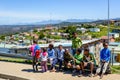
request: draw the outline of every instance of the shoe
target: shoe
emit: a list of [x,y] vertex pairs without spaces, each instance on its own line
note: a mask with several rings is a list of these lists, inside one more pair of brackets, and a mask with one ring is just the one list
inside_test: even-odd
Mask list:
[[100,79],[104,78],[103,77],[103,74],[101,74]]
[[82,71],[80,71],[78,77],[82,77]]
[[50,72],[55,72],[57,70],[52,69],[54,70],[50,70]]
[[92,77],[94,77],[98,76],[98,74],[96,74]]
[[89,77],[93,77],[93,76],[92,72],[90,75],[89,73]]

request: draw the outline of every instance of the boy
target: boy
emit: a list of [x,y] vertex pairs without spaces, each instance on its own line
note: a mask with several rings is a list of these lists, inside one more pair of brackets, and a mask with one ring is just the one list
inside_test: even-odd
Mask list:
[[89,77],[92,77],[93,76],[93,72],[95,61],[94,55],[91,53],[90,53],[88,48],[87,48],[85,49],[84,49],[83,62],[84,65],[83,68],[91,66],[90,67],[90,70],[91,74],[90,72]]
[[82,75],[81,76],[82,72],[81,70],[83,69],[82,65],[83,55],[81,52],[83,51],[79,48],[76,50],[76,54],[74,56],[74,65],[76,65],[72,67],[76,69],[73,71],[73,75],[76,71],[77,70],[79,70],[79,74],[78,77],[81,77]]
[[72,51],[73,57],[75,55],[76,51],[77,48],[81,48],[82,44],[82,42],[80,38],[78,37],[76,32],[73,33],[72,46]]
[[96,72],[95,76],[97,76],[97,73],[98,75],[101,71],[102,69],[102,75],[101,73],[100,79],[102,79],[102,78],[105,73],[107,68],[110,61],[111,52],[108,48],[108,44],[107,43],[103,43],[103,47],[104,47],[100,52],[100,63],[99,67]]

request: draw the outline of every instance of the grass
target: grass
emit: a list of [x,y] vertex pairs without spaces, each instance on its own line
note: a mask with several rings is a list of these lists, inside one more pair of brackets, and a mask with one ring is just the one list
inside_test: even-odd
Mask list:
[[32,62],[33,61],[25,59],[17,58],[5,57],[1,57],[0,55],[0,61],[12,62],[21,63],[31,64]]
[[120,65],[116,66],[111,66],[112,73],[115,74],[120,74]]

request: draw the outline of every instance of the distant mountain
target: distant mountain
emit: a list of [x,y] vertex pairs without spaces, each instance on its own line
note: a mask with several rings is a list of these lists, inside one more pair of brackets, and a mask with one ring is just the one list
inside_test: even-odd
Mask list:
[[[17,23],[11,24],[13,23],[3,23],[6,25],[40,25],[53,24],[57,24],[65,22],[72,23],[81,23],[85,22],[96,23],[100,23],[98,24],[102,23],[106,23],[107,21],[107,19],[96,20],[94,19],[68,19],[66,20],[47,20],[38,22],[34,22],[24,23],[23,22]],[[113,20],[120,21],[120,18],[112,18],[114,19],[110,19]],[[2,23],[0,25],[4,25]],[[3,21],[0,21],[1,22]]]
[[89,19],[68,19],[66,20],[50,20],[44,21],[33,23],[34,24],[38,24],[36,25],[41,24],[58,24],[62,22],[91,22],[95,20]]
[[69,19],[64,22],[91,22],[95,20],[92,19]]
[[44,24],[57,24],[62,22],[62,20],[46,20],[48,21],[44,21],[33,23],[34,24],[38,24],[36,25],[41,24],[39,25]]
[[113,20],[120,21],[120,18],[113,18],[115,19],[111,19]]

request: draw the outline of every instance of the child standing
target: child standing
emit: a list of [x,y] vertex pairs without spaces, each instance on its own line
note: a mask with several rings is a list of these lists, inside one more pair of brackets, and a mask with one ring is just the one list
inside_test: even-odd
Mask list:
[[42,72],[46,72],[48,70],[47,66],[47,62],[48,54],[46,48],[43,48],[43,52],[41,54],[41,62]]

